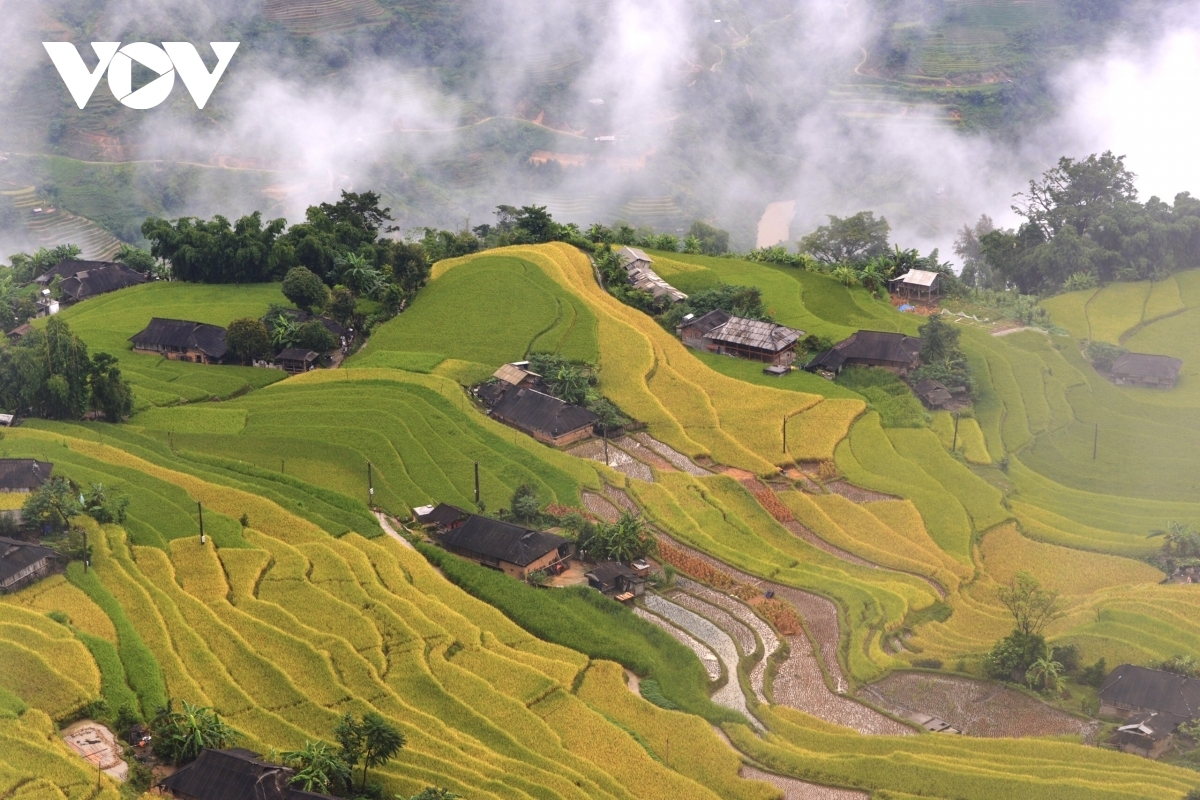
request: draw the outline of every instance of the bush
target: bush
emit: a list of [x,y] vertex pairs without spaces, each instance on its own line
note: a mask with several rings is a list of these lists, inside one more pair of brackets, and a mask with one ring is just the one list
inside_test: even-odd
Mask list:
[[943,668],[943,662],[939,659],[918,659],[913,662],[913,666],[920,668],[939,670]]
[[1080,682],[1086,685],[1098,688],[1103,685],[1108,673],[1106,666],[1105,658],[1102,657],[1092,665],[1083,669],[1080,675]]
[[310,313],[327,305],[330,299],[329,289],[318,275],[305,267],[297,266],[288,271],[282,283],[281,290],[285,297],[299,308]]
[[639,682],[639,692],[641,696],[649,702],[664,709],[672,710],[676,710],[680,707],[664,696],[658,681],[648,678]]
[[985,674],[992,679],[1016,682],[1023,682],[1025,674],[1033,663],[1047,655],[1045,639],[1039,634],[1026,634],[1015,631],[998,642],[985,658],[983,664]]
[[1080,669],[1080,656],[1078,646],[1073,644],[1052,647],[1050,660],[1057,662],[1062,665],[1063,669],[1066,674],[1074,674]]
[[1097,341],[1087,341],[1084,347],[1085,355],[1097,370],[1104,372],[1111,370],[1114,362],[1118,357],[1128,352],[1125,348],[1105,342]]

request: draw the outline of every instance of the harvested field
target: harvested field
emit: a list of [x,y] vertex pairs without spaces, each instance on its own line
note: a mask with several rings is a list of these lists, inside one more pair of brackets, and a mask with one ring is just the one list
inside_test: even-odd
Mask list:
[[616,444],[622,449],[637,459],[660,470],[672,471],[676,468],[658,453],[650,449],[629,435],[625,435],[616,440]]
[[632,500],[624,490],[606,484],[603,489],[604,495],[618,507],[622,510],[635,514],[639,513],[639,508]]
[[1077,718],[1018,691],[1001,685],[962,677],[921,672],[898,672],[864,689],[863,695],[900,716],[915,712],[931,714],[945,720],[968,735],[983,737],[1009,737],[1071,735],[1087,736],[1099,723]]
[[747,626],[726,611],[686,591],[677,590],[664,595],[667,599],[704,617],[718,626],[735,641],[743,657],[751,657],[758,651],[758,645],[754,632]]
[[702,476],[712,474],[709,471],[697,465],[685,456],[664,443],[657,440],[645,432],[634,433],[633,438],[660,455],[674,466],[680,470],[696,476]]
[[742,713],[758,726],[757,722],[749,712],[737,675],[739,656],[737,648],[732,638],[710,621],[675,603],[655,595],[648,595],[643,598],[647,608],[652,612],[660,615],[697,638],[714,651],[723,664],[729,680],[712,695],[713,702]]
[[766,702],[765,691],[765,671],[769,657],[777,651],[780,645],[780,641],[774,630],[748,606],[734,598],[684,577],[676,577],[676,585],[714,605],[720,607],[754,630],[763,645],[764,657],[757,662],[750,673],[751,686],[760,702]]
[[[618,447],[613,442],[609,442],[607,449],[607,466],[633,478],[649,482],[654,482],[653,473],[649,466],[633,457]],[[579,458],[587,459],[601,463],[606,463],[606,450],[603,441],[592,439],[568,449],[566,452]]]
[[641,607],[634,607],[633,610],[636,615],[660,627],[677,640],[695,652],[708,674],[710,681],[720,680],[721,675],[721,662],[712,650],[690,634],[672,624],[663,617],[652,613]]
[[590,491],[583,491],[582,498],[585,509],[605,521],[614,522],[620,517],[620,509],[604,496]]

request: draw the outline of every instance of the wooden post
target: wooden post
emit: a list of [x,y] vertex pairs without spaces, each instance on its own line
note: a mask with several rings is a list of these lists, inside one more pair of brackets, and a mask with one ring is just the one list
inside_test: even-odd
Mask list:
[[374,496],[373,481],[372,465],[369,461],[367,462],[368,472],[369,498],[368,503],[369,508],[373,507],[373,494]]
[[478,506],[480,502],[480,486],[479,465],[479,461],[474,461],[474,477],[475,499],[476,506]]
[[788,450],[787,445],[787,417],[786,414],[783,418],[782,429],[783,448],[783,452],[786,456]]
[[285,461],[281,459],[281,473],[285,473]]
[[86,529],[82,530],[83,538],[84,563],[85,567],[85,573],[87,573],[90,565],[90,554],[88,548],[88,537]]
[[605,462],[606,467],[610,466],[609,459],[609,453],[607,437],[607,423],[602,426],[603,435]]
[[952,448],[952,453],[957,451],[957,442],[959,423],[960,415],[957,411],[954,416],[955,423],[954,428],[954,432]]
[[1093,452],[1093,460],[1096,460],[1097,456],[1098,444],[1098,439],[1099,425],[1098,421],[1095,425],[1094,441]]
[[203,518],[202,503],[198,501],[197,503],[199,516],[200,538],[200,542],[202,546],[206,544],[206,536],[204,530]]

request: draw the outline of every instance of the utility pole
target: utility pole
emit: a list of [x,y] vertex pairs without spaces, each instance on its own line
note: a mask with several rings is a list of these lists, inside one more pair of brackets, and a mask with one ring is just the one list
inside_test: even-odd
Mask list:
[[474,461],[474,478],[475,500],[476,506],[478,506],[480,502],[480,486],[479,465],[479,461]]
[[952,453],[957,451],[957,442],[959,423],[960,415],[957,411],[954,415],[954,432],[952,448]]
[[368,460],[367,464],[368,472],[369,498],[368,503],[368,507],[373,507],[373,495],[374,497],[373,481],[372,464]]
[[1095,425],[1094,441],[1093,450],[1093,460],[1097,459],[1098,439],[1099,425],[1098,421]]
[[200,542],[202,546],[206,544],[206,537],[204,529],[203,516],[202,503],[198,501],[197,503],[199,516],[200,538]]
[[281,459],[281,473],[285,473],[285,461]]
[[609,461],[609,453],[607,435],[607,424],[605,423],[602,428],[603,436],[604,447],[605,463],[606,467],[610,466]]
[[786,456],[788,450],[787,443],[787,420],[788,418],[786,414],[783,418],[782,429],[783,448],[783,452]]
[[88,546],[88,535],[86,529],[82,529],[83,539],[83,548],[84,556],[85,574],[87,573],[90,565],[90,552]]

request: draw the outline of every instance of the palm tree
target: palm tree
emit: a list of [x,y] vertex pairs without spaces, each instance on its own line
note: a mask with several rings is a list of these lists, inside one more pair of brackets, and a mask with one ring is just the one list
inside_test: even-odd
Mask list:
[[857,280],[870,291],[878,292],[885,288],[890,275],[890,270],[882,259],[874,258],[866,262],[856,273]]
[[378,289],[382,282],[382,275],[365,257],[352,253],[336,258],[335,263],[342,269],[341,278],[342,282],[357,295],[372,296]]
[[848,265],[840,265],[830,273],[833,278],[849,288],[858,285],[858,276],[856,270],[852,267]]
[[1026,673],[1026,679],[1029,686],[1034,689],[1035,684],[1039,686],[1041,691],[1050,691],[1057,690],[1060,676],[1063,670],[1063,665],[1044,656],[1032,664]]
[[194,706],[186,701],[182,701],[180,711],[174,711],[172,701],[168,700],[167,707],[160,710],[152,724],[154,753],[178,765],[194,760],[203,749],[222,749],[229,746],[237,737],[236,732],[222,721],[211,707]]
[[290,316],[282,315],[277,316],[271,329],[271,339],[272,343],[276,348],[281,349],[289,347],[294,343],[297,337],[298,327],[295,321]]
[[1185,558],[1190,557],[1200,557],[1200,534],[1193,525],[1174,521],[1170,521],[1166,529],[1151,530],[1147,538],[1164,537],[1163,553],[1169,556]]

